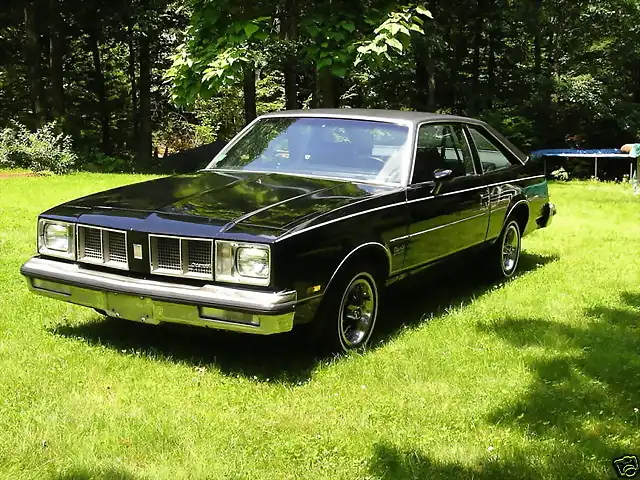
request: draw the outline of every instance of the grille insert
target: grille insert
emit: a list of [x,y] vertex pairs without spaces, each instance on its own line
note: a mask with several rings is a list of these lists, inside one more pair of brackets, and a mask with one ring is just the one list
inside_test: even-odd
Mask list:
[[125,232],[102,228],[78,225],[77,229],[78,257],[78,262],[102,265],[122,269],[128,269],[127,237]]
[[185,238],[150,235],[150,261],[151,273],[206,279],[211,279],[213,275],[213,240],[189,239]]
[[156,238],[157,265],[158,269],[165,269],[180,272],[182,271],[182,265],[180,247],[180,240],[171,238]]
[[122,232],[116,232],[110,231],[107,232],[108,240],[108,257],[109,261],[114,262],[122,263],[126,264],[127,262],[126,235]]
[[83,250],[81,253],[81,258],[84,256],[90,259],[97,260],[101,262],[103,261],[102,234],[101,229],[81,227],[80,238],[84,240]]
[[212,276],[213,272],[212,263],[212,242],[208,241],[186,240],[188,262],[187,269],[189,273],[200,274],[208,276]]

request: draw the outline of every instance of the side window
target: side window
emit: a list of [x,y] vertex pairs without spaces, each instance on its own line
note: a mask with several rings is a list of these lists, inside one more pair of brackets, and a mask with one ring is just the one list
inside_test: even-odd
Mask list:
[[514,164],[505,156],[495,144],[488,140],[486,136],[472,126],[469,126],[469,132],[478,152],[478,155],[483,168],[484,172],[488,172],[508,168]]
[[418,139],[412,183],[420,183],[432,180],[434,171],[438,169],[449,169],[453,171],[454,177],[458,177],[475,174],[472,156],[461,126],[455,125],[428,124],[420,127],[418,134]]
[[444,143],[443,147],[444,151],[445,166],[454,172],[455,176],[462,176],[475,174],[475,170],[472,155],[461,125],[455,125],[451,126],[444,126],[443,131]]

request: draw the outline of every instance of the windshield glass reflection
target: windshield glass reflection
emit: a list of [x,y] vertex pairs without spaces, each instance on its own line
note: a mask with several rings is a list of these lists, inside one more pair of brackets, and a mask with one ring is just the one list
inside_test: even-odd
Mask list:
[[241,139],[226,152],[222,151],[207,168],[241,171],[249,171],[337,178],[349,180],[389,184],[401,183],[403,168],[407,158],[409,127],[383,122],[347,119],[281,117],[260,119]]

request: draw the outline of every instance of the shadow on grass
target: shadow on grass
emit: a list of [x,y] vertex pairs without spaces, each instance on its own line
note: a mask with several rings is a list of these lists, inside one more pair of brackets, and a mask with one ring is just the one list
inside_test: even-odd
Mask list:
[[[484,266],[478,258],[466,255],[453,262],[444,263],[389,287],[373,339],[375,344],[384,343],[404,326],[410,327],[424,322],[427,318],[445,313],[448,309],[468,305],[475,299],[500,285],[488,275]],[[512,281],[558,260],[558,256],[552,255],[545,256],[523,252],[519,261],[518,272]]]
[[58,474],[48,477],[52,480],[134,480],[135,477],[127,472],[118,469],[112,468],[97,471],[92,469],[78,468],[80,469],[73,469],[70,471]]
[[[308,381],[319,362],[327,359],[315,356],[303,329],[296,329],[289,333],[265,337],[240,334],[176,325],[153,326],[109,318],[103,320],[77,325],[58,325],[50,329],[53,333],[64,337],[84,339],[90,343],[102,345],[118,350],[134,351],[154,358],[187,362],[196,366],[211,366],[228,375],[239,375],[263,381],[268,379],[293,384],[299,384]],[[389,308],[382,310],[376,330],[375,344],[379,345],[389,340],[396,331],[404,325],[417,324],[427,315],[441,312],[455,305],[464,304],[496,286],[479,270],[461,272],[459,264],[448,263],[446,273],[441,267],[437,267],[389,289]],[[523,253],[520,266],[522,275],[555,260],[555,257],[544,257]],[[426,295],[416,289],[422,289],[430,293]]]
[[621,302],[619,307],[600,306],[586,310],[584,323],[578,327],[542,319],[507,319],[497,324],[482,326],[481,331],[496,335],[515,346],[523,349],[523,358],[528,361],[534,377],[528,390],[518,401],[489,415],[489,421],[502,427],[520,430],[526,436],[548,441],[556,445],[560,457],[572,451],[579,460],[571,465],[573,478],[586,478],[589,474],[579,462],[588,459],[609,466],[614,458],[627,454],[640,455],[640,359],[638,352],[640,341],[640,292],[629,292],[620,294]]
[[543,459],[533,458],[520,454],[504,458],[500,455],[488,457],[471,466],[434,461],[418,451],[402,451],[386,445],[376,445],[373,457],[369,463],[369,471],[373,478],[383,480],[420,480],[425,479],[467,480],[471,479],[482,480],[516,479],[520,480],[544,478],[580,478],[584,480],[598,479],[603,478],[593,474],[582,474],[574,476],[575,472],[567,471],[562,457],[556,459],[550,458]]

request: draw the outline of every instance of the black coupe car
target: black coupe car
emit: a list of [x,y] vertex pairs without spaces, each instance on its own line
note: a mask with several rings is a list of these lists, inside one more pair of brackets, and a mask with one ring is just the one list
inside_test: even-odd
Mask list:
[[273,334],[292,330],[296,325],[309,323],[317,341],[337,352],[363,347],[370,338],[378,316],[380,292],[384,286],[471,247],[485,247],[484,265],[502,277],[511,277],[517,269],[523,235],[550,224],[556,210],[549,200],[547,184],[541,165],[532,161],[487,124],[469,118],[414,112],[339,109],[290,111],[265,115],[248,125],[202,171],[144,182],[99,193],[65,203],[41,214],[38,223],[38,254],[21,267],[32,292],[92,308],[105,315],[153,324],[172,322],[257,334]]

